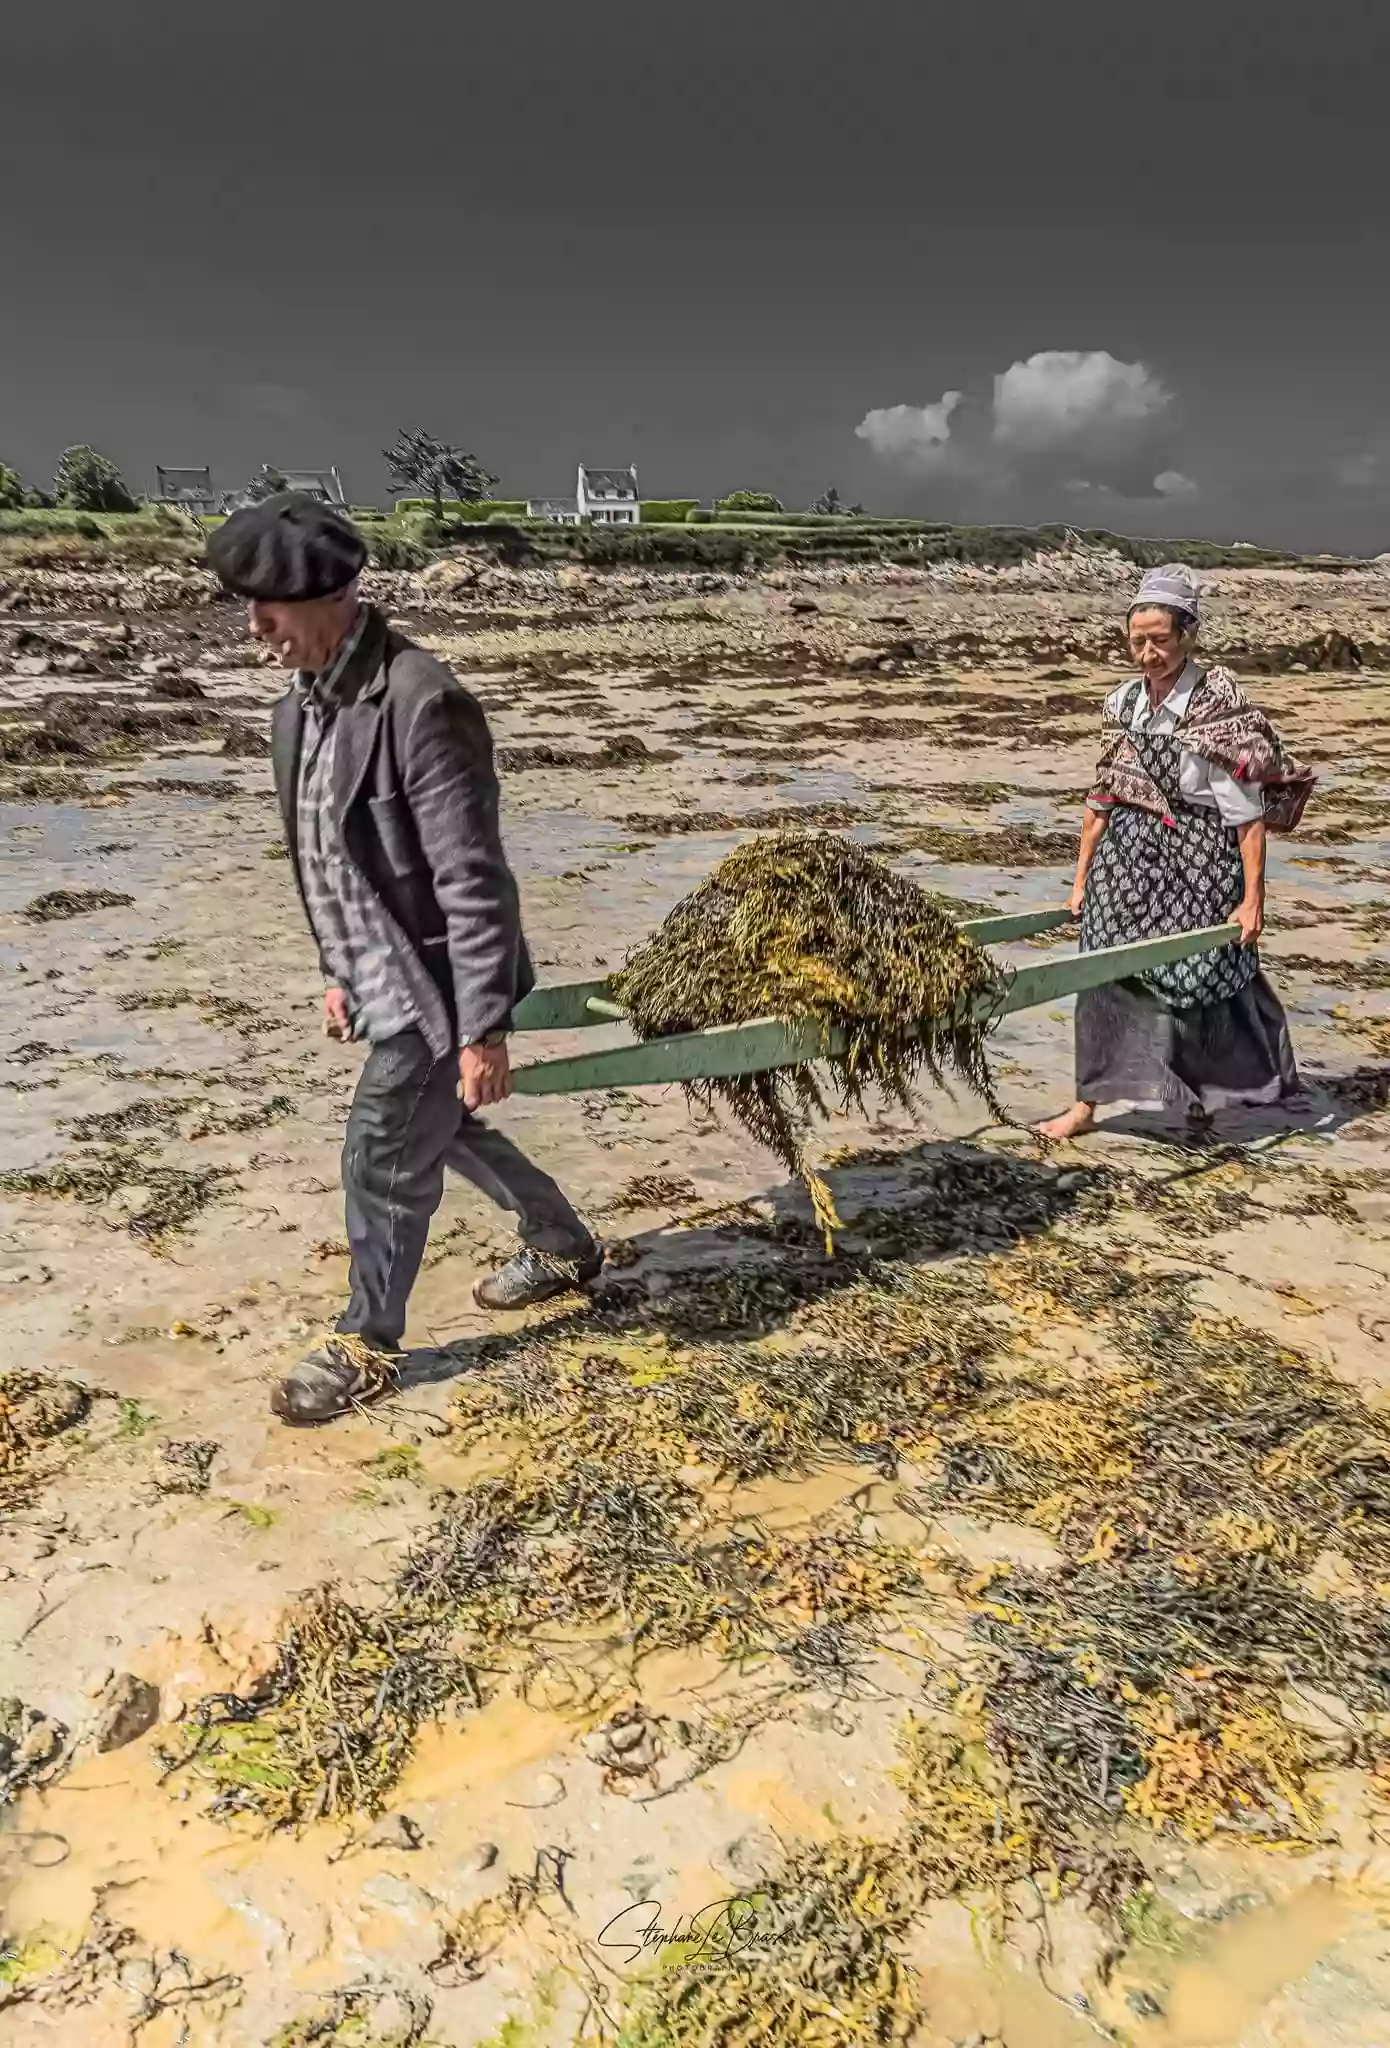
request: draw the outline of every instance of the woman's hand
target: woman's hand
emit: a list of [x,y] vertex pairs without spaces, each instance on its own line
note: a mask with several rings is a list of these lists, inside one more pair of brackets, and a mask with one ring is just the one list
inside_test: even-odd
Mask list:
[[1261,898],[1247,899],[1242,900],[1232,915],[1232,920],[1240,926],[1240,943],[1244,946],[1250,946],[1257,942],[1263,930],[1264,906]]
[[1082,914],[1085,892],[1085,879],[1081,878],[1074,882],[1068,901],[1068,908],[1073,918],[1079,918]]

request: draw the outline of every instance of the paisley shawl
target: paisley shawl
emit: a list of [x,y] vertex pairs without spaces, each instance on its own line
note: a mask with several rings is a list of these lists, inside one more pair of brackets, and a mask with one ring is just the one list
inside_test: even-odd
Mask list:
[[[1266,716],[1252,705],[1230,671],[1216,666],[1203,673],[1175,735],[1184,746],[1243,782],[1258,784],[1264,793],[1264,819],[1270,832],[1289,833],[1296,829],[1317,780],[1313,772],[1288,752]],[[1102,728],[1102,748],[1089,800],[1100,807],[1123,803],[1166,817],[1170,804],[1145,770],[1129,728],[1107,709]]]

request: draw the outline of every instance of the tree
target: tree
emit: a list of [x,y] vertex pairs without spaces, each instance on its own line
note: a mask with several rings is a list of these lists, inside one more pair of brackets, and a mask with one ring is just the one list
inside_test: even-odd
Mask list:
[[259,472],[248,482],[240,496],[240,504],[252,504],[261,502],[289,489],[288,479],[271,465],[263,464]]
[[11,510],[23,507],[26,496],[25,486],[18,472],[4,464],[0,464],[0,510]]
[[473,504],[490,496],[499,479],[484,468],[471,453],[450,446],[421,431],[402,431],[393,447],[382,451],[394,487],[432,498],[437,518],[442,516],[444,497]]
[[842,502],[837,488],[832,485],[808,509],[815,514],[858,517],[864,515],[865,509],[862,503],[855,503],[846,507]]
[[54,492],[58,505],[86,512],[131,512],[137,509],[135,500],[115,464],[105,456],[85,445],[76,445],[65,450],[55,471]]
[[781,512],[785,509],[781,501],[773,495],[757,491],[739,490],[718,501],[718,509],[724,511],[756,511],[774,513]]

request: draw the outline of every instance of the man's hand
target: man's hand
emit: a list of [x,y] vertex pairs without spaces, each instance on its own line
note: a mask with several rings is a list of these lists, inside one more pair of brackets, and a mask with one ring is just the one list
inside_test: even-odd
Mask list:
[[1243,899],[1232,914],[1232,921],[1240,926],[1240,943],[1244,946],[1255,945],[1263,930],[1264,905],[1261,899]]
[[475,1112],[484,1106],[505,1100],[511,1093],[510,1065],[506,1042],[495,1045],[477,1043],[463,1047],[459,1055],[459,1097],[470,1112]]
[[339,987],[330,987],[325,991],[323,1009],[323,1031],[325,1036],[343,1041],[352,1040],[353,1032],[345,992]]

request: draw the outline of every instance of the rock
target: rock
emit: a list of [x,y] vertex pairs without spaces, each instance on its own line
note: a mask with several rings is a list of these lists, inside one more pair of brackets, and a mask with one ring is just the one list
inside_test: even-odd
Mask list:
[[139,663],[141,672],[150,676],[162,676],[178,673],[179,663],[173,655],[144,656]]
[[882,650],[861,645],[853,645],[847,651],[845,657],[845,666],[852,671],[865,671],[876,667],[882,658]]
[[496,1844],[485,1840],[476,1844],[461,1860],[461,1869],[467,1874],[480,1874],[490,1869],[497,1863],[499,1852]]
[[382,1817],[375,1825],[365,1840],[368,1847],[412,1851],[418,1850],[423,1839],[422,1832],[416,1823],[404,1813],[394,1813]]
[[558,1803],[566,1794],[566,1788],[562,1779],[553,1773],[541,1773],[535,1780],[532,1789],[534,1797],[532,1803],[539,1806],[546,1806]]
[[151,693],[155,698],[172,701],[189,701],[205,699],[207,693],[194,677],[175,673],[158,675],[154,678]]
[[1140,2018],[1159,2018],[1163,2016],[1164,2009],[1157,1999],[1145,1990],[1139,1989],[1128,1992],[1126,2002],[1132,2012]]
[[13,664],[15,674],[20,677],[37,679],[49,674],[53,665],[47,656],[21,656]]
[[419,573],[417,580],[422,589],[431,595],[447,596],[471,587],[478,581],[479,571],[477,564],[468,558],[450,557],[431,564]]
[[40,1715],[31,1724],[14,1751],[14,1763],[27,1768],[39,1769],[54,1761],[61,1752],[68,1733],[62,1724]]
[[0,1800],[35,1779],[62,1754],[68,1738],[67,1728],[16,1697],[0,1698]]
[[98,1713],[92,1737],[97,1752],[104,1753],[123,1747],[142,1736],[158,1721],[160,1712],[160,1693],[157,1687],[127,1672],[113,1678],[98,1704]]
[[803,595],[796,595],[789,600],[788,609],[792,614],[814,614],[819,611],[819,607],[813,599]]

